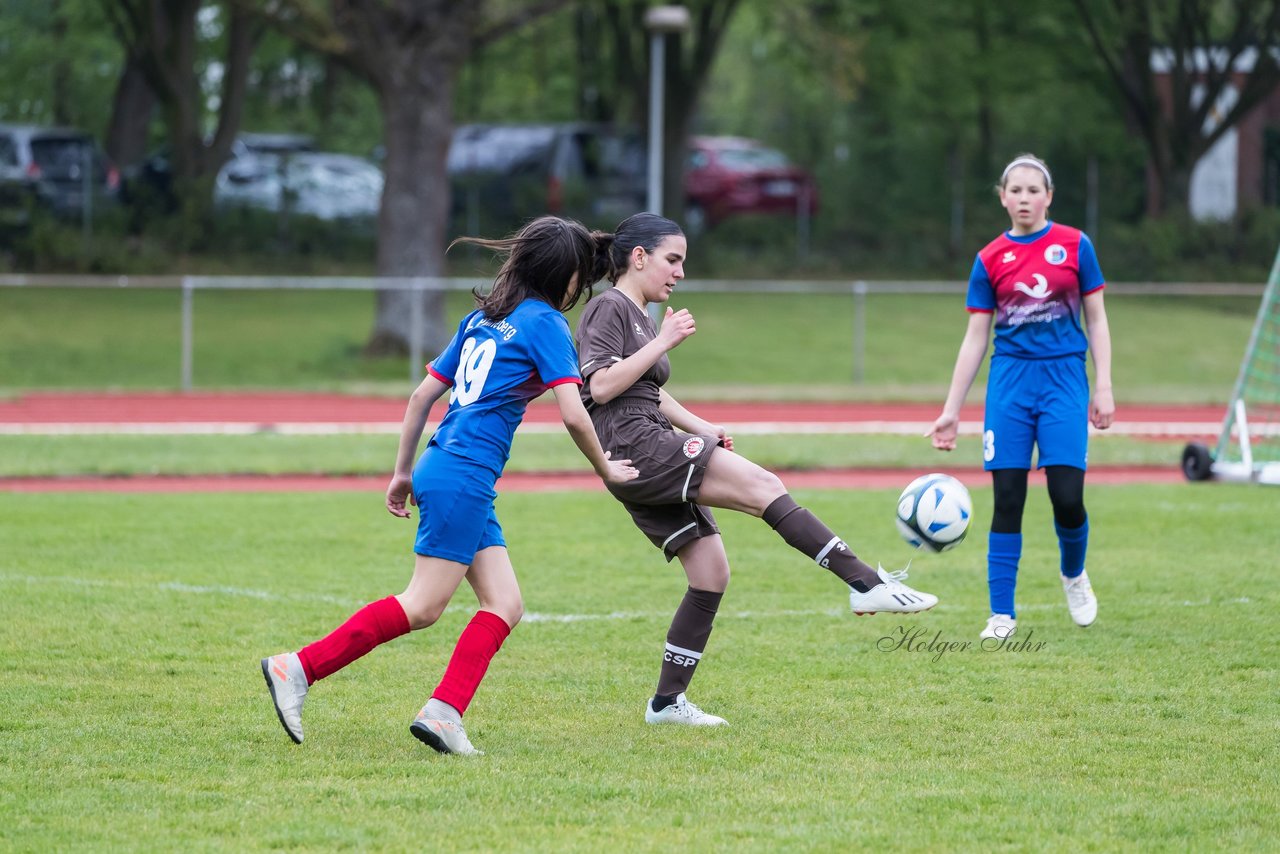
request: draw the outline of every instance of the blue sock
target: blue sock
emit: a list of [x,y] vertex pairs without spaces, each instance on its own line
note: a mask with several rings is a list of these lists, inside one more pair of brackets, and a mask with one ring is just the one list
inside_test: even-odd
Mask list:
[[1078,576],[1084,571],[1086,554],[1088,545],[1089,523],[1087,518],[1081,527],[1074,529],[1067,529],[1060,526],[1055,522],[1055,527],[1059,541],[1061,560],[1061,574],[1070,579]]
[[993,614],[1005,614],[1015,618],[1014,595],[1018,566],[1022,548],[1022,534],[1015,534],[990,532],[989,536],[988,557],[988,576],[991,610]]

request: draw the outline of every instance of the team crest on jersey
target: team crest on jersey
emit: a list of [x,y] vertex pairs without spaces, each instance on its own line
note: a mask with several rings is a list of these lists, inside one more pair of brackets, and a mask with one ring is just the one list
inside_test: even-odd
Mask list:
[[1045,260],[1052,265],[1060,265],[1067,260],[1067,251],[1061,244],[1054,244],[1046,248],[1044,255]]
[[705,446],[705,440],[701,437],[695,436],[686,440],[683,445],[683,452],[686,457],[690,459],[694,459],[701,454]]
[[641,326],[638,322],[633,323],[635,331],[640,335],[644,337],[645,333]]
[[1002,263],[1010,263],[1016,260],[1016,254],[1012,251],[1006,251],[1002,259]]

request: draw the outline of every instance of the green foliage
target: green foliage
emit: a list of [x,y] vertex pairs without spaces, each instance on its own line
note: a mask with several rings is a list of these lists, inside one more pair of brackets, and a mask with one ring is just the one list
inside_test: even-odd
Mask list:
[[[1101,601],[1099,622],[1084,632],[1069,623],[1056,575],[1057,548],[1043,491],[1030,495],[1019,601],[1023,649],[982,650],[975,638],[987,613],[983,550],[977,542],[912,564],[911,582],[942,597],[937,609],[915,618],[851,617],[839,582],[790,551],[760,521],[727,512],[720,520],[735,574],[690,696],[732,725],[702,732],[645,727],[640,708],[653,686],[663,636],[686,581],[635,532],[621,507],[594,494],[503,495],[498,506],[529,612],[492,665],[467,717],[469,734],[487,756],[461,760],[430,753],[406,733],[474,605],[465,589],[436,626],[387,645],[311,689],[303,716],[307,741],[296,747],[281,733],[257,668],[259,658],[318,638],[367,601],[401,590],[409,575],[412,525],[388,517],[378,495],[0,495],[8,548],[0,577],[5,759],[0,765],[0,838],[13,850],[133,849],[238,850],[407,850],[421,847],[425,827],[439,850],[661,851],[675,832],[690,850],[923,850],[1018,849],[1267,850],[1279,834],[1273,687],[1280,676],[1269,643],[1280,595],[1274,568],[1274,515],[1253,487],[1177,486],[1091,488],[1091,573]],[[908,555],[889,522],[893,492],[807,492],[798,497],[867,555],[895,565]],[[1205,584],[1206,562],[1231,566],[1232,590]],[[924,630],[913,651],[892,645],[904,630]],[[934,639],[972,645],[940,653],[919,648]],[[976,490],[978,519],[990,513],[990,492]]]
[[1277,237],[1280,233],[1280,208],[1249,208],[1233,220],[1222,222],[1195,222],[1185,215],[1171,214],[1159,219],[1147,219],[1131,225],[1117,225],[1097,241],[1106,274],[1114,280],[1154,281],[1243,281],[1259,283],[1265,282],[1277,249]]
[[116,78],[124,54],[102,17],[99,0],[5,0],[0,9],[0,122],[43,125],[66,124],[100,134],[108,124]]

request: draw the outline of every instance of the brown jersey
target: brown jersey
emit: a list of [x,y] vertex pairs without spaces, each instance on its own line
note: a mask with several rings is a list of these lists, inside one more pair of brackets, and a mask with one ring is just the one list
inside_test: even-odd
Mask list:
[[610,492],[623,503],[642,532],[671,559],[682,546],[698,538],[719,533],[711,512],[695,502],[705,471],[719,437],[694,435],[677,431],[659,409],[660,388],[671,376],[670,362],[665,354],[622,394],[604,404],[597,403],[590,395],[591,376],[597,371],[630,357],[656,337],[658,329],[648,313],[615,288],[606,291],[588,303],[579,320],[576,341],[583,380],[582,395],[602,447],[616,459],[631,459],[640,477],[623,484],[608,484]]
[[[589,378],[591,373],[631,356],[657,336],[657,327],[649,314],[616,288],[610,288],[591,300],[583,311],[578,324],[576,342],[578,350],[580,368],[584,382],[581,388],[583,403],[590,412],[596,405],[589,391]],[[671,371],[669,358],[664,354],[623,396],[651,401],[656,405],[659,400],[659,389],[670,377]]]

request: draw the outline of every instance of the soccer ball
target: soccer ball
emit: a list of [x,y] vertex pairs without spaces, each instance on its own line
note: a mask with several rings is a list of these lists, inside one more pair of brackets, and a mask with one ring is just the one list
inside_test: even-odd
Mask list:
[[898,499],[896,523],[900,534],[907,543],[915,548],[933,552],[942,552],[955,547],[964,539],[972,514],[972,503],[968,490],[960,481],[946,474],[932,473],[917,478],[908,485]]

